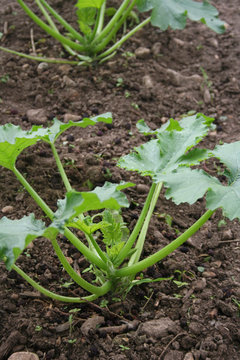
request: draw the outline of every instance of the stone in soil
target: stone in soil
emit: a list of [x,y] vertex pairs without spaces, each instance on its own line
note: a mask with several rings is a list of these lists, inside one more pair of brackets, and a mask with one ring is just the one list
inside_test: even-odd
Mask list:
[[147,321],[140,325],[139,332],[140,335],[145,335],[150,337],[157,338],[157,339],[168,335],[173,329],[176,325],[175,322],[170,319],[171,318],[165,317],[167,318],[162,318],[154,320]]
[[38,108],[40,109],[29,109],[26,114],[27,118],[30,123],[38,125],[42,125],[47,123],[47,117],[46,110],[42,108]]
[[39,360],[39,358],[36,354],[29,352],[15,352],[17,353],[13,353],[8,359],[9,360]]

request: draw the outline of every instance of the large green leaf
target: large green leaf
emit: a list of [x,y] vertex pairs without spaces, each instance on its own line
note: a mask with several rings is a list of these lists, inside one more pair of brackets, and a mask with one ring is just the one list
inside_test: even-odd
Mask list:
[[[184,118],[179,123],[171,119],[159,129],[154,131],[157,138],[146,143],[134,149],[135,151],[121,158],[118,163],[119,166],[128,170],[132,170],[140,172],[143,175],[149,175],[158,182],[161,181],[161,175],[168,173],[183,165],[188,166],[196,164],[209,156],[206,150],[195,149],[191,151],[189,150],[201,141],[203,137],[207,135],[213,121],[213,119],[200,114],[196,115]],[[142,128],[146,130],[148,129],[141,123]]]
[[51,226],[55,227],[62,231],[64,226],[74,218],[86,212],[93,210],[98,210],[107,208],[110,209],[114,209],[118,210],[122,207],[128,207],[129,205],[127,198],[125,194],[120,191],[135,184],[125,182],[118,184],[114,184],[107,182],[101,187],[96,187],[93,191],[87,192],[75,192],[77,191],[68,192],[63,200],[58,200],[58,209],[55,215],[54,220]]
[[138,8],[141,12],[146,11],[152,10],[151,19],[151,23],[156,26],[165,31],[169,26],[173,29],[183,29],[186,25],[186,19],[188,18],[194,21],[200,21],[207,25],[211,29],[218,33],[223,33],[225,30],[224,24],[218,17],[218,10],[206,1],[200,2],[189,0],[137,0],[137,4]]
[[0,127],[0,165],[11,170],[12,170],[15,164],[17,158],[20,153],[26,148],[34,144],[38,141],[34,134],[28,132],[21,129],[20,126],[16,126],[12,124],[7,124]]
[[9,270],[21,253],[29,244],[33,240],[37,237],[41,236],[45,233],[46,229],[45,224],[40,220],[35,220],[34,214],[30,214],[29,216],[25,216],[19,220],[11,220],[5,217],[0,220],[0,259],[4,259],[7,267]]
[[224,215],[230,219],[236,218],[240,219],[240,142],[236,142],[231,144],[225,144],[217,147],[212,153],[215,157],[219,159],[222,163],[226,165],[227,169],[225,173],[228,179],[228,185],[223,184],[216,178],[209,175],[205,172],[201,170],[186,168],[182,168],[160,177],[165,182],[164,183],[167,188],[166,195],[167,198],[172,198],[175,203],[178,204],[184,202],[193,203],[207,192],[206,199],[206,205],[208,209],[213,210],[218,208],[222,208]]
[[90,118],[85,118],[80,121],[76,122],[70,121],[68,123],[64,123],[56,119],[54,119],[53,125],[48,128],[44,128],[40,126],[33,126],[30,130],[26,131],[21,129],[20,126],[16,126],[12,124],[7,124],[0,127],[0,165],[9,169],[12,170],[15,164],[17,158],[20,153],[26,148],[37,143],[40,139],[49,143],[54,143],[59,136],[66,130],[73,126],[84,128],[88,126],[97,124],[99,122],[112,123],[112,118],[110,113],[106,113],[104,114]]
[[192,204],[196,202],[200,198],[202,198],[210,187],[214,187],[222,184],[216,178],[209,176],[206,172],[197,169],[193,170],[189,168],[184,167],[177,170],[161,176],[161,181],[164,181],[164,184],[167,189],[165,195],[167,199],[171,199],[177,204],[185,202]]

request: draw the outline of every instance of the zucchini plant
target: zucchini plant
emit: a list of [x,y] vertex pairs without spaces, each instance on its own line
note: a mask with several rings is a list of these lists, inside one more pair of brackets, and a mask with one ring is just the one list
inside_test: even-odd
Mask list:
[[[122,190],[135,184],[128,182],[122,182],[118,184],[107,182],[91,191],[79,192],[73,189],[61,163],[57,150],[56,141],[63,132],[73,126],[84,128],[95,124],[100,121],[108,123],[112,121],[111,114],[107,113],[93,118],[84,118],[82,121],[63,123],[54,118],[53,124],[46,128],[34,125],[28,132],[12,124],[7,124],[0,127],[0,165],[12,171],[23,186],[50,220],[50,224],[46,225],[42,219],[37,219],[33,213],[15,221],[4,216],[0,221],[0,258],[5,263],[8,270],[13,269],[36,289],[45,295],[56,300],[79,303],[88,300],[94,300],[110,292],[128,291],[133,285],[162,279],[135,279],[136,274],[157,263],[178,248],[208,220],[217,208],[221,208],[225,216],[232,220],[240,217],[240,142],[218,145],[213,151],[197,146],[213,127],[213,119],[200,114],[185,117],[178,121],[171,119],[159,129],[153,131],[142,121],[138,122],[138,130],[153,138],[119,159],[118,166],[130,171],[135,171],[152,179],[152,183],[144,205],[134,228],[130,234],[121,214],[121,209],[129,206],[128,199]],[[145,258],[141,258],[149,224],[162,186],[166,188],[165,195],[167,199],[171,199],[177,204],[185,202],[192,204],[206,194],[206,212],[183,233],[165,247]],[[61,264],[73,281],[90,294],[83,297],[71,297],[60,295],[48,290],[27,275],[17,264],[17,260],[31,242],[40,237],[48,238]],[[33,188],[16,167],[16,161],[23,150],[40,141],[47,143],[50,147],[66,190],[65,197],[57,201],[57,211],[53,211]],[[81,275],[74,270],[63,253],[60,234],[64,234],[68,240],[86,259],[90,264],[90,268],[97,278],[92,282],[84,280],[84,270]],[[213,157],[217,158],[226,168],[225,172],[226,180],[223,184],[219,179],[198,168],[201,162]],[[76,229],[85,236],[85,243],[76,236]]]
[[[16,0],[31,19],[48,34],[60,42],[65,50],[74,60],[46,58],[24,54],[1,46],[0,49],[22,56],[40,61],[57,62],[63,62],[73,64],[88,64],[105,61],[113,56],[126,40],[149,23],[159,28],[163,31],[170,27],[173,29],[182,29],[185,27],[187,18],[194,21],[200,21],[217,33],[223,33],[225,29],[224,24],[218,17],[218,10],[206,1],[200,2],[189,0],[121,0],[118,8],[107,7],[107,0],[78,0],[76,4],[77,27],[74,27],[68,22],[45,0],[34,0],[43,17],[38,16],[27,4],[24,0]],[[150,12],[150,14],[144,20],[140,21],[138,16],[138,12]]]

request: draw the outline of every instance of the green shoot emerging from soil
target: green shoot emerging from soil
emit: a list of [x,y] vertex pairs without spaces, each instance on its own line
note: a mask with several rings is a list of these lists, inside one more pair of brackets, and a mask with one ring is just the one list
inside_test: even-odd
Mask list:
[[[150,23],[164,31],[169,27],[173,29],[182,29],[185,27],[187,18],[194,21],[200,21],[217,33],[223,33],[225,29],[224,24],[218,17],[218,11],[206,1],[200,2],[189,0],[121,0],[118,8],[107,7],[107,0],[78,0],[76,4],[76,11],[78,30],[68,23],[46,0],[33,0],[43,16],[41,18],[28,6],[24,0],[16,0],[31,19],[48,34],[60,42],[67,53],[74,58],[74,60],[46,58],[28,55],[21,53],[2,47],[0,49],[22,56],[40,61],[58,62],[63,62],[73,64],[90,64],[94,62],[102,62],[112,57],[121,46],[127,40],[143,27]],[[137,12],[151,12],[150,16],[140,22]]]
[[[33,213],[15,221],[4,216],[0,221],[0,257],[5,263],[8,270],[13,269],[34,287],[45,295],[57,300],[68,302],[81,302],[85,300],[93,300],[110,292],[117,293],[121,290],[126,293],[135,285],[152,281],[148,279],[135,280],[135,275],[158,262],[180,246],[208,220],[216,209],[221,208],[225,216],[231,219],[240,218],[240,142],[220,145],[213,150],[203,149],[195,146],[208,134],[214,120],[201,114],[185,117],[180,122],[171,119],[159,129],[152,131],[142,120],[138,124],[138,130],[147,135],[153,135],[153,139],[136,148],[129,154],[120,158],[118,165],[124,169],[136,171],[152,179],[152,184],[138,220],[131,234],[121,216],[121,208],[128,207],[128,200],[122,190],[135,184],[124,182],[117,184],[107,182],[101,187],[96,187],[93,191],[79,192],[73,189],[65,172],[56,149],[56,141],[63,132],[73,126],[85,128],[100,121],[108,123],[112,121],[109,113],[93,118],[85,118],[78,122],[63,123],[55,119],[52,126],[45,128],[34,126],[28,132],[10,123],[0,127],[0,165],[12,171],[23,186],[50,220],[48,226],[41,220],[37,220]],[[165,247],[144,259],[141,258],[148,227],[162,186],[166,187],[165,197],[171,199],[177,204],[184,202],[192,204],[206,194],[206,212],[188,229]],[[84,297],[69,297],[56,294],[46,289],[31,278],[15,264],[19,255],[25,252],[30,242],[39,237],[48,238],[63,267],[73,281],[90,294]],[[66,189],[65,198],[58,200],[56,213],[52,211],[16,167],[16,160],[23,150],[41,141],[49,144]],[[61,237],[62,233],[69,241],[86,259],[90,265],[80,276],[69,263],[61,248]],[[226,166],[225,174],[226,180],[224,184],[198,167],[201,162],[213,157]],[[84,280],[86,270],[94,274],[95,278],[92,283]],[[84,243],[75,234],[79,231],[86,237]]]

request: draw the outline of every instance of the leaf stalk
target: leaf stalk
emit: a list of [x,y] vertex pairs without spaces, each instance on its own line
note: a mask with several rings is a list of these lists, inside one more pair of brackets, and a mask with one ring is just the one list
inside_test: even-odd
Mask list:
[[191,236],[196,233],[196,231],[200,229],[203,224],[211,217],[214,211],[208,209],[202,216],[201,218],[196,221],[193,225],[177,238],[168,245],[154,254],[143,260],[130,266],[127,266],[121,269],[115,271],[115,277],[123,277],[135,274],[153,265],[161,260],[171,253],[184,243]]

